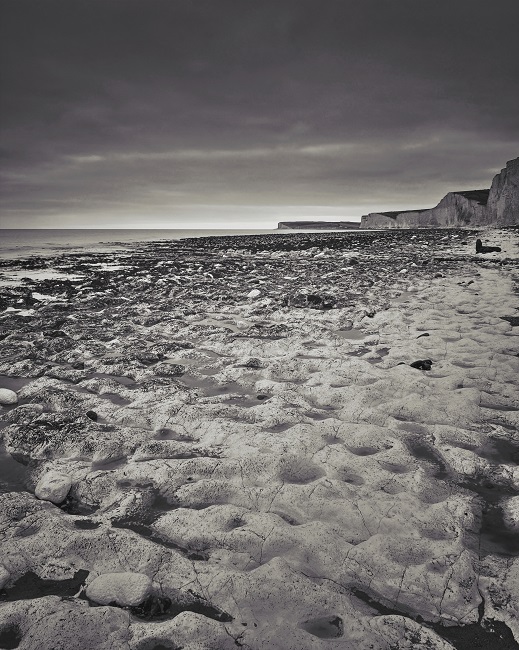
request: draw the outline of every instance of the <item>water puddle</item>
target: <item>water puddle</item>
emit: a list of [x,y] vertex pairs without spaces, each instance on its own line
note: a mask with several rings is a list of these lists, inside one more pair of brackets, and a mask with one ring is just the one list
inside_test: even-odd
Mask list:
[[[179,552],[189,560],[198,561],[206,561],[210,558],[203,550],[191,549],[173,542],[161,535],[152,528],[151,524],[153,520],[157,518],[159,514],[155,512],[141,519],[127,518],[123,518],[112,521],[112,527],[129,530],[163,547],[173,549]],[[170,505],[169,510],[173,509]]]
[[338,616],[330,616],[326,617],[320,617],[304,621],[298,624],[299,628],[304,630],[314,636],[323,639],[330,639],[342,637],[344,633],[344,627],[342,619]]
[[80,570],[75,573],[73,577],[65,580],[54,580],[42,579],[33,572],[29,572],[20,577],[13,585],[4,590],[0,591],[0,601],[8,602],[31,599],[49,596],[59,596],[63,598],[72,598],[77,594],[88,576],[89,572],[85,570]]
[[5,388],[16,392],[35,379],[31,377],[14,377],[6,375],[0,375],[0,388]]
[[202,393],[202,397],[228,396],[225,402],[240,406],[247,407],[255,406],[271,397],[270,395],[260,394],[250,390],[236,382],[231,381],[225,384],[219,384],[213,380],[209,379],[207,375],[202,376],[190,374],[184,374],[180,382],[189,388],[199,389]]
[[101,525],[100,522],[95,522],[89,519],[83,519],[81,520],[75,520],[74,523],[75,527],[81,530],[92,530],[97,528]]
[[179,433],[168,428],[163,428],[156,431],[154,438],[158,440],[173,440],[181,442],[196,442],[195,438],[187,434]]
[[361,330],[353,329],[349,330],[335,330],[335,334],[341,338],[348,340],[362,340],[370,336],[365,332]]
[[440,480],[444,480],[449,476],[447,466],[439,453],[435,451],[433,447],[424,440],[420,438],[410,438],[404,442],[412,455],[417,459],[425,462],[435,467],[434,477]]
[[4,445],[0,443],[0,493],[29,491],[28,486],[29,474],[28,467],[17,461],[6,450]]
[[[478,609],[479,613],[479,623],[457,626],[444,626],[440,623],[426,623],[420,615],[414,614],[410,617],[419,623],[433,630],[441,637],[447,641],[457,650],[495,649],[504,650],[517,650],[518,646],[511,631],[506,624],[492,619],[484,620],[484,604],[483,600]],[[380,615],[390,615],[409,616],[409,611],[402,609],[397,609],[386,605],[357,588],[353,588],[352,592],[354,596],[369,606]]]
[[4,650],[11,650],[17,648],[20,644],[22,640],[23,636],[22,632],[19,627],[15,624],[10,624],[0,629],[0,647]]
[[59,506],[60,509],[68,514],[73,515],[85,516],[94,514],[97,510],[98,512],[100,506],[96,505],[87,504],[82,502],[70,495],[66,499],[64,503]]
[[500,438],[489,438],[481,447],[477,448],[476,453],[480,456],[498,464],[519,464],[519,443]]
[[77,281],[83,280],[85,277],[84,275],[52,270],[53,269],[39,269],[23,270],[14,270],[6,272],[2,272],[0,279],[0,286],[18,286],[26,279],[36,281],[50,280]]
[[511,496],[517,496],[518,492],[511,487],[492,485],[484,480],[480,482],[473,480],[465,480],[460,486],[473,492],[480,496],[483,502],[479,534],[478,538],[469,543],[471,548],[482,556],[493,554],[505,557],[516,557],[519,544],[519,535],[509,530],[504,521],[504,514],[500,503],[503,498]]

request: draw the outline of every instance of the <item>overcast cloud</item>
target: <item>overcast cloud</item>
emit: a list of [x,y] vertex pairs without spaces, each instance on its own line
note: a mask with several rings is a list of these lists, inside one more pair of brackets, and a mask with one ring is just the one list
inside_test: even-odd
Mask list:
[[166,227],[247,225],[266,228],[285,218],[355,218],[374,209],[430,207],[449,190],[486,187],[506,161],[519,155],[519,3],[515,0],[257,0],[3,0],[1,6],[1,119],[2,227]]

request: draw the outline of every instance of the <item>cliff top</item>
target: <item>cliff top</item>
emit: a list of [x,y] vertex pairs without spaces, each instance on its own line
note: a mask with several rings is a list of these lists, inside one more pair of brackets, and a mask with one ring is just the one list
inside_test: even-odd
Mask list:
[[490,189],[477,189],[479,190],[459,191],[452,192],[453,194],[457,194],[463,196],[469,200],[477,201],[481,205],[487,205]]
[[409,213],[419,213],[424,212],[428,210],[428,208],[426,209],[402,210],[398,211],[383,212],[375,213],[391,218],[396,219],[398,215]]

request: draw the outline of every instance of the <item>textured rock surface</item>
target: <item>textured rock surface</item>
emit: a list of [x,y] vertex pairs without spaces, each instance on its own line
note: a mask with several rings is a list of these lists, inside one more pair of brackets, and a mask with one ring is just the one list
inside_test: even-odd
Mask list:
[[[476,232],[455,230],[387,231],[376,233],[299,234],[156,243],[124,252],[125,271],[99,271],[108,255],[61,256],[59,267],[84,274],[75,286],[34,284],[38,294],[60,296],[62,302],[35,305],[33,316],[0,313],[0,387],[15,386],[21,404],[1,410],[0,487],[0,638],[14,639],[20,648],[230,649],[341,650],[437,649],[477,647],[470,635],[476,632],[490,647],[511,648],[491,627],[519,636],[519,572],[517,514],[519,487],[517,312],[518,242],[513,230],[488,232],[484,240],[503,249],[485,256],[475,254]],[[69,477],[69,489],[56,504],[37,498],[40,483],[55,475]],[[5,301],[19,301],[16,289],[7,289]],[[116,604],[89,607],[89,599]]]

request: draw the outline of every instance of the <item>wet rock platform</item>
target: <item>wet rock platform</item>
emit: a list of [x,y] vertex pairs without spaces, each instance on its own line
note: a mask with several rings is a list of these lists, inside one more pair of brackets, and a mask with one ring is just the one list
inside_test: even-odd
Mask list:
[[203,238],[124,245],[124,249],[0,260],[0,389],[6,390],[0,413],[0,647],[38,650],[87,648],[145,650],[174,649],[385,650],[519,647],[519,231],[511,228],[484,232],[485,243],[502,250],[475,254],[478,232],[467,230],[418,230],[285,234]]

